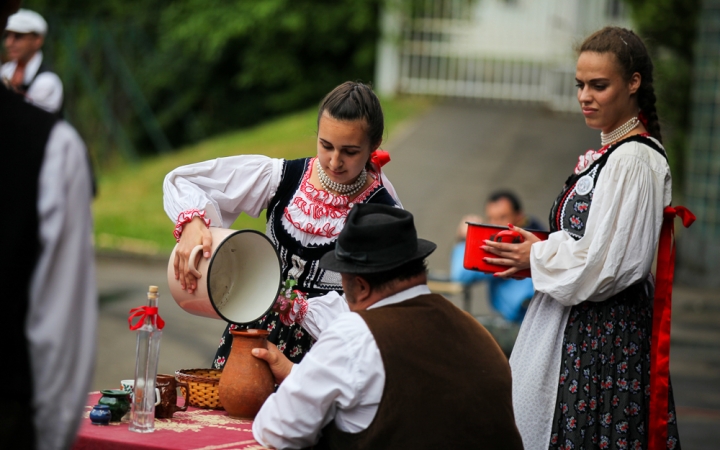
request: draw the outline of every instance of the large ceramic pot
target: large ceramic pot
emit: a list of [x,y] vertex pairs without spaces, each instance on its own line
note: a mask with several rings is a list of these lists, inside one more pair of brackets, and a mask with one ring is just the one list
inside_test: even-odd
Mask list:
[[270,369],[266,362],[255,357],[251,353],[252,348],[267,348],[267,341],[268,331],[262,330],[249,329],[242,331],[231,331],[233,340],[231,352],[225,364],[219,385],[219,397],[224,408],[232,418],[253,419],[265,401],[272,393],[275,387],[274,378]]
[[168,266],[168,282],[171,295],[182,309],[194,315],[224,320],[233,324],[247,325],[261,318],[269,312],[279,293],[281,286],[281,267],[277,252],[271,241],[263,234],[253,230],[235,230],[216,228],[209,228],[212,235],[212,253],[209,259],[202,257],[195,268],[195,262],[202,249],[202,245],[195,246],[190,256],[191,269],[199,277],[197,289],[191,294],[181,288],[180,281],[175,279],[173,266],[177,245],[171,254]]
[[[496,265],[485,262],[482,258],[496,258],[497,256],[487,252],[482,249],[485,240],[508,243],[521,243],[525,240],[520,233],[507,227],[467,222],[468,228],[466,239],[466,244],[463,264],[465,269],[479,271],[487,273],[492,273],[503,272],[509,268],[506,266]],[[528,230],[542,240],[546,240],[549,235],[548,231]],[[526,278],[531,276],[529,269],[517,271],[513,278]]]

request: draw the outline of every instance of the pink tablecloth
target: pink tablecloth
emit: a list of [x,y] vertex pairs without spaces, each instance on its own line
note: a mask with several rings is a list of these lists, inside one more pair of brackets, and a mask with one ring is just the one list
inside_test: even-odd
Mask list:
[[252,430],[252,421],[232,419],[223,411],[200,409],[189,407],[187,412],[176,412],[172,419],[155,419],[155,433],[140,434],[128,431],[128,423],[112,423],[107,426],[92,425],[89,418],[90,412],[101,396],[98,391],[89,394],[87,405],[77,439],[73,447],[74,450],[94,449],[111,450],[134,449],[190,449],[197,450],[260,449],[264,448],[253,439]]

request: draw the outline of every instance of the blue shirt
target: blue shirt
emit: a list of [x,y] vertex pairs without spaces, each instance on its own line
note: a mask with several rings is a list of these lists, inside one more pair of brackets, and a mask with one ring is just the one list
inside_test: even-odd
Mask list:
[[489,296],[492,307],[500,313],[506,320],[520,323],[525,315],[525,310],[522,306],[524,302],[530,299],[534,293],[534,289],[531,278],[520,279],[522,280],[497,278],[492,275],[477,271],[466,270],[463,266],[465,247],[465,242],[460,242],[454,247],[451,258],[451,269],[450,276],[452,281],[467,284],[483,281],[487,281],[489,289]]

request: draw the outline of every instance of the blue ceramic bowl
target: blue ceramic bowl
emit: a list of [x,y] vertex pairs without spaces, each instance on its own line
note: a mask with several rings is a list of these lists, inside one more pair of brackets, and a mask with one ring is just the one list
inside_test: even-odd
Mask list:
[[90,413],[89,417],[93,425],[108,425],[111,418],[111,414],[110,407],[106,405],[95,405]]

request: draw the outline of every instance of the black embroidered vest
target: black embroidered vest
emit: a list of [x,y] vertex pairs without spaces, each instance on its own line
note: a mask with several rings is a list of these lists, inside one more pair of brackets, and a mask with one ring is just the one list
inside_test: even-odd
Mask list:
[[25,102],[23,97],[8,90],[0,83],[0,131],[4,161],[6,169],[2,178],[3,191],[10,194],[4,200],[4,209],[12,215],[2,222],[2,245],[5,255],[0,264],[0,269],[4,273],[13,275],[12,280],[5,287],[3,309],[4,324],[0,329],[0,338],[4,344],[6,364],[11,370],[6,371],[4,380],[8,387],[0,398],[0,448],[34,448],[34,438],[33,411],[31,403],[33,396],[33,385],[28,341],[25,332],[25,326],[30,300],[30,284],[41,249],[38,212],[39,176],[49,135],[57,120],[55,116]]
[[[319,260],[326,252],[334,250],[335,240],[323,245],[303,245],[285,229],[282,220],[286,207],[292,203],[296,192],[299,188],[306,173],[310,169],[309,165],[310,158],[285,160],[281,180],[276,193],[267,208],[267,236],[272,240],[280,255],[283,279],[287,279],[292,272],[298,284],[297,288],[312,297],[325,294],[331,291],[342,291],[340,275],[334,272],[324,270],[319,267]],[[395,202],[387,190],[380,184],[361,201],[365,203],[377,203],[395,206]]]
[[550,231],[555,232],[561,230],[565,231],[576,240],[581,239],[584,235],[597,181],[611,154],[624,143],[633,142],[640,142],[650,147],[667,159],[665,152],[654,140],[642,135],[633,135],[610,146],[604,154],[581,173],[571,175],[566,181],[562,191],[554,203],[550,213],[549,220]]

